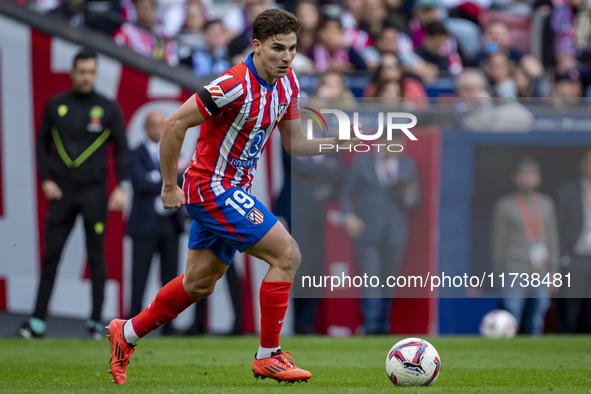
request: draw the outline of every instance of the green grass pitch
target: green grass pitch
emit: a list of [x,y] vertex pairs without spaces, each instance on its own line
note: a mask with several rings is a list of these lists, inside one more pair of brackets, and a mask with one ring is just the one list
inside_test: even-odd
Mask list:
[[392,385],[386,375],[384,365],[387,352],[401,337],[369,337],[347,338],[307,337],[283,338],[283,350],[292,351],[296,364],[311,371],[313,376],[310,382],[290,385],[272,380],[255,380],[250,369],[254,353],[258,347],[258,338],[252,337],[203,337],[148,339],[140,342],[128,368],[128,382],[126,386],[117,386],[111,383],[111,376],[108,372],[109,341],[44,339],[40,340],[0,339],[0,393],[51,392],[92,393],[96,392],[139,393],[252,393],[264,392],[367,393],[384,392],[423,393],[591,393],[591,336],[570,336],[519,337],[509,340],[489,340],[476,337],[451,337],[427,338],[436,348],[441,356],[442,366],[440,377],[432,387],[399,388]]

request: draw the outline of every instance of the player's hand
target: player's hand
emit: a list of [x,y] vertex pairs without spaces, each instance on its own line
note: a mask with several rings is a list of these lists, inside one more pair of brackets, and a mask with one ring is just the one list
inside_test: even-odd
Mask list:
[[127,201],[127,192],[121,186],[116,186],[111,193],[108,204],[108,209],[111,211],[115,211],[119,212],[123,210]]
[[161,193],[161,197],[163,204],[164,208],[167,209],[178,208],[185,204],[185,195],[182,189],[176,185],[174,187],[168,188],[163,187]]
[[47,199],[51,201],[52,200],[59,200],[61,199],[63,194],[61,188],[54,181],[50,180],[46,180],[42,182],[42,189]]
[[[346,148],[357,145],[360,141],[360,140],[356,135],[354,131],[354,123],[350,123],[350,133],[352,137],[351,139],[347,140],[340,140],[338,132],[335,137],[335,141],[336,145],[340,148]],[[358,127],[360,134],[362,131],[362,124],[360,123],[359,122]]]
[[345,222],[345,229],[348,235],[353,239],[357,239],[361,234],[361,233],[365,227],[365,223],[357,215],[351,214],[346,217]]

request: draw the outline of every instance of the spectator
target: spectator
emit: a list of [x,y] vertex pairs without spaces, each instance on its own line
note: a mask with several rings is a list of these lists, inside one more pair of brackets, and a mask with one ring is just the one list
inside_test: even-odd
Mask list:
[[66,0],[58,7],[48,12],[48,15],[57,17],[66,20],[70,26],[75,28],[88,27],[104,33],[110,36],[120,26],[121,20],[119,3],[115,1],[106,1]]
[[[398,99],[402,97],[402,90],[400,81],[396,79],[392,79],[383,82],[379,86],[375,93],[376,97],[381,98],[394,98]],[[388,104],[393,103],[396,107],[402,102],[399,100],[392,101],[388,100]]]
[[298,73],[312,74],[314,70],[314,66],[311,60],[305,54],[310,53],[315,43],[317,30],[322,18],[317,3],[311,0],[304,0],[297,3],[295,14],[301,22],[301,28],[298,34],[298,41],[297,48],[298,54],[294,59],[291,65],[292,69]]
[[517,88],[515,82],[512,77],[512,68],[513,66],[508,59],[505,53],[498,52],[488,56],[484,64],[484,70],[488,78],[494,92],[497,97],[517,97]]
[[582,84],[580,78],[579,73],[576,69],[572,69],[564,73],[556,76],[555,82],[553,88],[551,102],[554,107],[561,110],[569,110],[572,106],[576,106],[582,103],[581,97],[582,93]]
[[114,34],[114,40],[118,45],[127,46],[137,53],[159,60],[165,60],[169,65],[174,66],[178,63],[176,55],[176,51],[174,43],[163,36],[161,30],[161,26],[157,23],[156,4],[156,0],[134,0],[134,4],[137,20],[136,24],[127,22],[120,27]]
[[331,105],[335,105],[342,108],[352,108],[356,105],[356,101],[352,93],[346,86],[341,73],[333,70],[327,70],[320,78],[317,85],[315,96],[322,98],[331,98]]
[[541,78],[544,72],[543,67],[539,61],[533,55],[525,55],[521,52],[511,47],[511,40],[509,28],[504,22],[496,21],[491,23],[487,26],[483,50],[475,57],[474,64],[480,67],[489,55],[497,53],[504,53],[511,62],[522,67],[528,75],[535,79]]
[[[71,90],[51,98],[45,107],[38,135],[37,160],[42,189],[49,203],[45,224],[45,242],[41,274],[34,313],[23,325],[19,331],[20,335],[26,338],[45,336],[46,328],[45,321],[57,271],[63,248],[79,214],[83,216],[88,261],[90,268],[92,284],[92,313],[85,326],[95,339],[104,339],[101,320],[106,274],[104,255],[104,232],[108,211],[122,211],[127,197],[123,182],[129,180],[128,149],[120,106],[93,91],[97,68],[96,53],[89,49],[81,49],[74,58],[71,73],[72,85]],[[118,184],[107,198],[107,176],[108,142],[114,144]]]
[[539,81],[528,73],[524,67],[520,65],[521,66],[516,67],[513,74],[513,80],[514,80],[517,93],[517,97],[523,98],[536,97],[540,97],[539,88]]
[[86,13],[84,6],[85,0],[67,0],[56,8],[48,12],[48,16],[55,16],[66,20],[71,27],[79,28],[77,27],[85,27],[87,18]]
[[[394,80],[401,82],[401,97],[416,98],[412,100],[419,102],[417,99],[426,97],[426,93],[419,81],[412,77],[406,76],[403,73],[403,69],[400,61],[398,57],[395,53],[385,53],[382,57],[378,68],[374,73],[371,84],[367,85],[363,92],[363,97],[373,97],[377,88],[387,81]],[[423,102],[423,107],[429,102]]]
[[[415,50],[421,46],[426,33],[426,26],[432,22],[440,21],[438,10],[439,4],[439,0],[416,0],[414,8],[413,17],[409,22],[409,31],[413,44]],[[444,45],[442,45],[440,54],[448,59],[448,65],[449,72],[455,75],[459,74],[462,70],[462,62],[458,52],[456,39],[449,36]]]
[[591,47],[590,42],[591,36],[591,32],[588,27],[591,22],[588,11],[588,7],[583,0],[568,0],[555,7],[551,19],[551,27],[554,34],[554,52],[556,59],[556,72],[560,75],[568,72],[572,69],[577,69],[581,74],[581,80],[583,84],[583,90],[585,90],[591,81]]
[[187,0],[175,3],[166,8],[162,20],[162,26],[163,34],[168,37],[175,37],[184,32],[201,33],[206,21],[215,19],[204,5],[201,0]]
[[[131,212],[127,225],[127,233],[133,240],[131,307],[130,314],[135,315],[142,311],[145,306],[143,302],[144,292],[154,253],[157,252],[160,258],[160,278],[163,286],[177,276],[179,245],[179,236],[183,231],[183,212],[179,209],[165,210],[160,197],[162,185],[162,178],[160,170],[159,143],[163,128],[163,124],[165,116],[162,112],[154,111],[146,116],[144,127],[148,139],[132,152],[132,168],[131,177],[134,194]],[[163,327],[163,335],[173,334],[172,325],[168,324]],[[179,162],[179,182],[182,182],[182,174],[186,166]]]
[[396,26],[405,26],[408,24],[409,16],[406,12],[403,0],[385,0],[385,3],[388,10],[388,23],[392,24]]
[[374,40],[378,37],[381,32],[388,17],[388,10],[384,1],[385,0],[366,0],[364,6],[363,19],[359,26],[359,27],[367,32],[372,38]]
[[179,33],[175,38],[177,41],[179,59],[184,59],[190,56],[195,50],[204,50],[207,46],[204,35],[204,29],[207,22],[205,10],[202,4],[199,0],[191,0],[186,3],[186,15]]
[[565,291],[563,295],[561,313],[561,331],[565,333],[576,333],[582,330],[587,333],[591,333],[591,270],[591,150],[585,153],[580,163],[580,177],[567,183],[560,188],[557,199],[558,219],[561,251],[563,256],[561,261],[564,265],[563,274],[570,274],[571,285],[562,287]]
[[[413,49],[412,42],[408,36],[391,25],[386,24],[376,42],[376,47],[380,54],[395,53],[401,62],[404,69],[416,76],[426,83],[431,83],[438,77],[438,70],[436,66],[426,62],[415,53]],[[382,63],[379,61],[378,66]]]
[[205,24],[204,31],[204,36],[206,47],[197,49],[184,59],[181,58],[180,62],[192,69],[195,75],[199,77],[203,77],[215,74],[221,74],[232,66],[224,40],[225,34],[225,29],[220,21],[212,21]]
[[401,80],[403,72],[401,63],[398,57],[395,53],[385,53],[381,59],[378,67],[374,73],[372,78],[372,82],[365,87],[363,91],[363,97],[374,97],[377,88],[384,82],[388,80]]
[[350,47],[345,46],[342,26],[339,20],[330,18],[323,21],[318,30],[318,42],[313,48],[310,57],[315,64],[315,71],[321,73],[329,69],[344,72],[349,72],[355,70],[367,70],[365,62],[358,52]]
[[274,8],[264,0],[242,0],[242,9],[235,8],[228,10],[223,17],[222,22],[228,33],[226,39],[228,43],[229,55],[235,64],[239,63],[245,59],[247,54],[251,52],[252,38],[252,26],[255,19],[260,13],[269,8]]
[[[407,218],[408,210],[417,206],[420,201],[419,181],[415,161],[398,153],[394,153],[384,150],[355,155],[350,172],[345,178],[345,183],[341,197],[341,209],[345,218],[345,229],[354,242],[356,259],[360,272],[381,278],[399,274],[406,244],[408,229]],[[361,310],[364,321],[363,326],[366,335],[390,334],[389,324],[392,301],[392,295],[387,288],[375,288],[367,286],[361,289]],[[405,144],[406,140],[404,136],[395,136],[388,144]],[[358,210],[353,209],[353,198],[359,196]]]
[[342,3],[343,11],[341,14],[340,20],[342,25],[345,29],[356,27],[358,27],[363,18],[364,12],[364,0],[343,0]]
[[509,60],[517,64],[525,54],[511,47],[511,41],[509,28],[503,21],[493,21],[486,28],[483,45],[483,49],[474,60],[474,65],[479,65],[488,55],[499,52],[506,54]]
[[421,45],[425,34],[425,26],[430,23],[440,20],[438,9],[440,5],[438,0],[416,0],[414,6],[412,17],[408,26],[410,35],[415,49]]
[[321,21],[321,15],[317,3],[311,0],[303,0],[298,3],[295,12],[296,17],[301,21],[301,28],[298,34],[298,52],[305,54],[310,52],[315,42],[316,31]]
[[466,113],[477,109],[486,108],[490,108],[492,104],[487,88],[488,88],[486,79],[481,70],[473,68],[470,68],[463,71],[456,79],[456,90],[458,98],[454,104],[455,109],[461,113]]
[[450,71],[450,65],[446,56],[441,55],[442,50],[449,38],[449,35],[444,25],[440,21],[435,21],[425,25],[425,36],[421,45],[416,50],[416,54],[428,63],[435,65],[438,69],[438,71],[446,73]]
[[[493,268],[496,274],[507,273],[516,273],[539,274],[542,279],[547,273],[551,275],[558,272],[559,243],[555,209],[552,199],[548,196],[537,191],[542,179],[539,164],[532,158],[526,157],[519,162],[513,176],[515,191],[502,197],[495,202],[492,215],[491,244]],[[539,335],[543,333],[545,316],[550,304],[550,289],[546,286],[532,286],[506,286],[500,289],[504,307],[512,314],[520,325],[524,314],[527,298],[531,298],[533,302],[533,313],[526,320],[523,330],[530,334]]]

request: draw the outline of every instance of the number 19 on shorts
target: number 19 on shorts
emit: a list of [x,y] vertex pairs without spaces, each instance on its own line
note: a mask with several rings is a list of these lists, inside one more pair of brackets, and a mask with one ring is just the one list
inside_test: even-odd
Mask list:
[[248,195],[244,192],[240,190],[234,192],[232,197],[228,197],[225,201],[225,205],[227,206],[229,205],[238,211],[242,216],[246,215],[246,212],[254,206],[255,204],[254,200]]

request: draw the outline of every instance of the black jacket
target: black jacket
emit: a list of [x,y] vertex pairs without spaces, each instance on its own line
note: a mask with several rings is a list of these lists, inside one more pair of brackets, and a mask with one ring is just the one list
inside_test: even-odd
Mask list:
[[582,196],[582,186],[580,180],[574,180],[565,184],[560,188],[557,199],[557,213],[560,241],[561,255],[570,255],[574,254],[574,249],[583,228],[583,224],[584,212]]
[[[131,152],[132,164],[131,179],[134,193],[132,208],[127,224],[127,234],[133,237],[149,236],[158,232],[158,215],[155,208],[156,199],[160,199],[162,184],[162,180],[152,176],[153,171],[157,171],[160,175],[160,168],[157,168],[148,151],[144,143]],[[184,218],[183,209],[177,209],[176,212],[171,214],[171,220],[173,220],[177,233],[182,233],[184,228],[183,223]],[[182,184],[182,175],[178,176],[177,183]]]
[[51,98],[46,105],[38,134],[37,153],[38,170],[42,181],[52,178],[59,184],[83,184],[95,182],[107,182],[108,143],[113,143],[116,164],[116,171],[119,182],[129,178],[129,154],[122,115],[119,106],[114,102],[94,92],[84,95],[69,91]]

